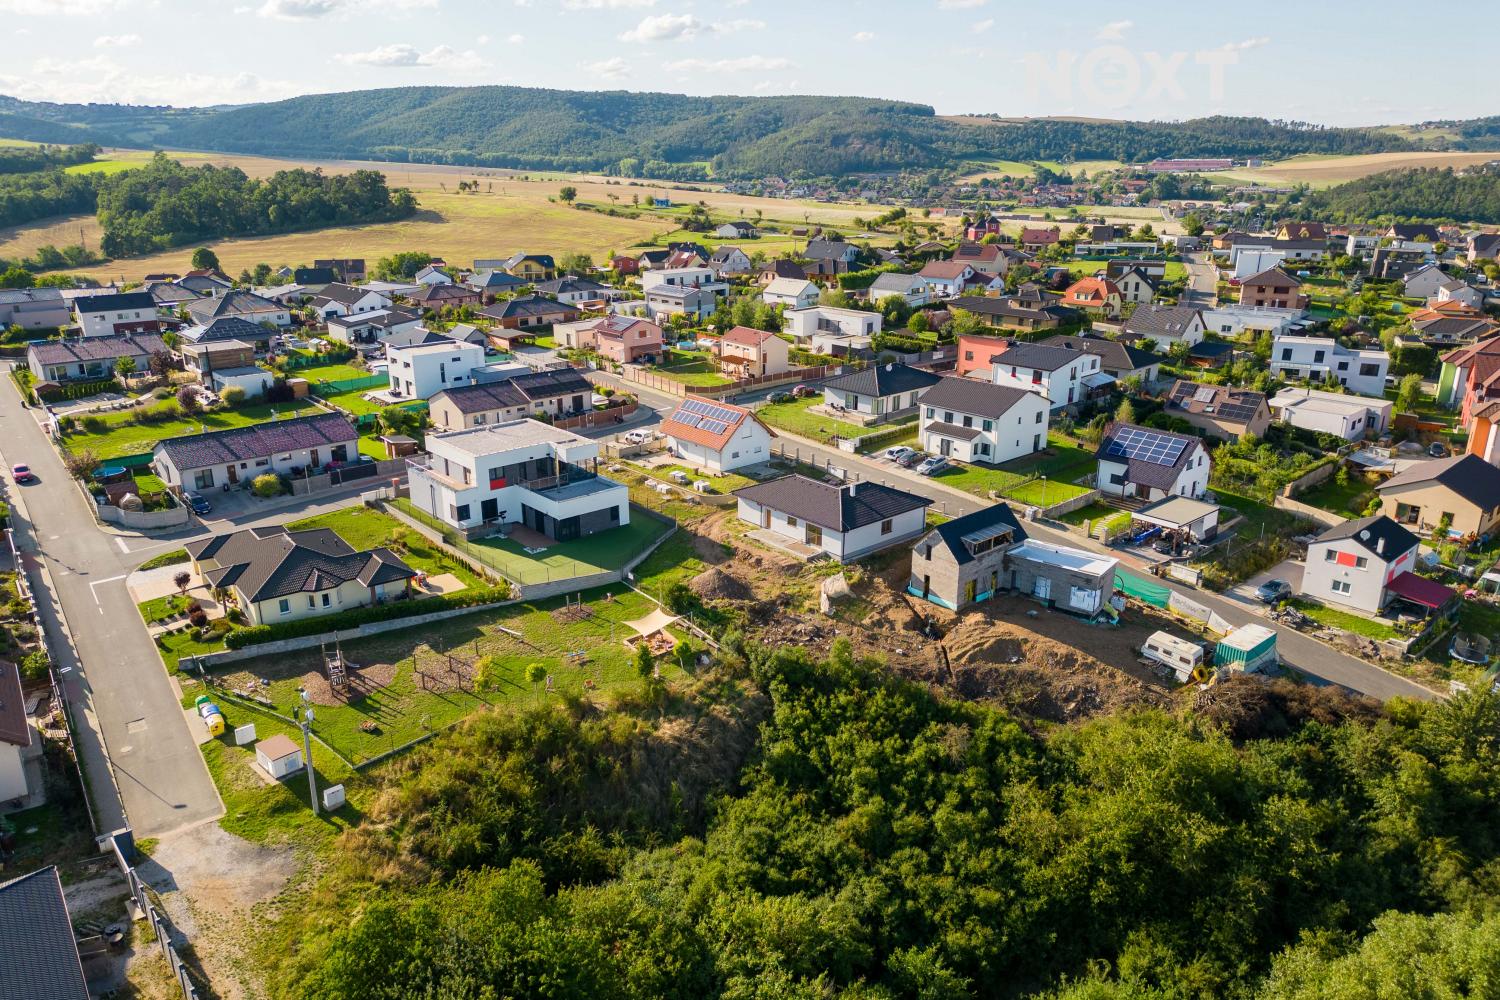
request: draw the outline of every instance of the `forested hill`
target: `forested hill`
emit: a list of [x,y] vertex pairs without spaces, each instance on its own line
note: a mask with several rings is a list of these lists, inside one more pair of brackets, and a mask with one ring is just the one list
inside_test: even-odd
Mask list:
[[1137,161],[1163,156],[1283,157],[1300,153],[1364,153],[1418,148],[1409,138],[1375,129],[1335,129],[1261,119],[1217,117],[1170,123],[940,118],[926,105],[855,97],[700,97],[658,93],[588,92],[489,86],[481,87],[417,87],[312,95],[266,104],[199,109],[30,103],[0,96],[0,137],[191,149],[311,158],[360,158],[542,169],[576,169],[680,179],[704,177],[813,176],[884,170],[941,168],[986,159],[1117,159]]
[[1491,165],[1485,168],[1456,172],[1450,168],[1397,170],[1372,175],[1309,194],[1295,212],[1300,217],[1322,218],[1338,222],[1404,220],[1500,223],[1500,168]]

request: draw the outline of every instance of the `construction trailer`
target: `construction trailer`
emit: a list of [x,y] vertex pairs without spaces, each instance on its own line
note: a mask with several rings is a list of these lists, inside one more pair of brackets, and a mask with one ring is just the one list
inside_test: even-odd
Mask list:
[[1215,664],[1217,668],[1246,672],[1255,672],[1274,669],[1279,665],[1279,658],[1276,648],[1276,633],[1267,627],[1256,624],[1248,624],[1231,630],[1220,639],[1215,651]]

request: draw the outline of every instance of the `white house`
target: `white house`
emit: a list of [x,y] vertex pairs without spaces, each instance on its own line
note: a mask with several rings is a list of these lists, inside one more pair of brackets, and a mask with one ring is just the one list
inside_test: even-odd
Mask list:
[[268,738],[257,742],[255,748],[256,760],[260,767],[275,780],[284,780],[302,771],[304,766],[302,751],[291,738],[283,733],[277,733]]
[[727,285],[711,267],[704,265],[654,269],[641,274],[642,290],[649,291],[659,286],[706,289],[717,294],[726,294],[728,289]]
[[565,276],[560,278],[536,284],[535,289],[537,293],[551,297],[558,301],[572,305],[592,301],[607,301],[620,295],[619,290],[591,279]]
[[215,391],[221,394],[229,388],[235,388],[244,392],[246,399],[255,399],[264,396],[271,388],[274,383],[273,373],[267,369],[252,365],[243,365],[224,368],[216,368],[209,373],[208,382]]
[[1404,527],[1385,515],[1378,514],[1345,522],[1327,530],[1309,545],[1300,591],[1303,596],[1373,614],[1383,609],[1392,598],[1391,584],[1403,574],[1413,575],[1419,548],[1419,539]]
[[1014,343],[992,359],[991,380],[994,384],[1039,392],[1048,400],[1053,410],[1084,400],[1094,386],[1111,380],[1101,372],[1101,358],[1097,355],[1062,347],[1030,343]]
[[786,278],[776,278],[769,283],[762,292],[763,302],[772,305],[781,305],[791,309],[806,309],[816,305],[819,298],[819,291],[816,285],[804,279]]
[[967,378],[945,377],[926,390],[920,398],[921,416],[920,446],[923,451],[968,462],[999,464],[1040,451],[1047,446],[1050,406],[1041,393],[1007,385],[997,385]]
[[1412,298],[1426,299],[1436,294],[1439,288],[1452,279],[1434,262],[1422,266],[1406,275],[1403,284],[1403,295]]
[[149,292],[128,292],[81,296],[73,299],[73,316],[84,337],[157,332],[160,328],[157,303]]
[[1174,306],[1145,303],[1136,308],[1123,327],[1123,332],[1131,339],[1148,340],[1154,342],[1159,353],[1164,353],[1174,344],[1183,343],[1190,347],[1200,343],[1204,338],[1206,331],[1203,314],[1198,310],[1187,306]]
[[1457,279],[1452,279],[1440,286],[1435,294],[1429,297],[1428,304],[1448,302],[1456,302],[1473,309],[1482,309],[1486,298],[1485,292]]
[[598,442],[535,420],[523,419],[429,435],[425,438],[429,454],[408,461],[411,500],[418,508],[456,529],[479,532],[491,525],[519,525],[559,542],[574,540],[629,523],[629,489],[597,473]]
[[1345,348],[1332,338],[1293,336],[1276,336],[1273,341],[1271,371],[1278,376],[1293,381],[1307,380],[1316,383],[1327,381],[1330,376],[1353,393],[1376,397],[1383,396],[1389,364],[1388,353],[1378,350]]
[[791,335],[798,344],[809,344],[817,336],[829,334],[839,337],[871,337],[881,332],[884,320],[880,313],[839,307],[814,305],[810,307],[789,309],[783,313],[783,331]]
[[689,396],[664,419],[659,429],[668,439],[671,452],[689,466],[718,474],[769,461],[771,456],[771,439],[776,435],[750,411],[742,407]]
[[659,323],[673,315],[684,315],[701,320],[712,316],[717,309],[718,300],[714,291],[708,288],[697,288],[689,286],[658,284],[645,289],[644,305],[634,300],[613,303],[610,310],[621,315],[643,315],[655,322]]
[[1391,401],[1358,395],[1335,393],[1305,388],[1289,387],[1276,394],[1269,402],[1273,419],[1310,431],[1336,435],[1350,441],[1362,440],[1367,435],[1378,436],[1388,429],[1394,405]]
[[1231,249],[1231,276],[1235,281],[1240,281],[1281,264],[1288,254],[1284,251],[1245,245],[1237,245]]
[[748,274],[753,266],[749,256],[740,247],[727,245],[717,248],[710,258],[709,265],[718,276]]
[[432,286],[453,284],[453,280],[440,268],[429,264],[417,271],[413,278],[416,283]]
[[372,286],[356,286],[340,283],[334,283],[324,287],[321,293],[311,301],[310,306],[320,318],[342,317],[380,309],[389,309],[394,302],[388,292]]
[[394,335],[416,330],[421,326],[422,317],[415,313],[393,307],[343,316],[330,317],[327,321],[327,335],[328,339],[351,345],[371,345],[389,338]]
[[929,262],[917,273],[928,288],[930,297],[936,299],[957,297],[963,290],[966,282],[978,272],[970,265],[962,261],[941,260]]
[[1120,293],[1122,304],[1139,304],[1152,302],[1156,295],[1159,280],[1143,268],[1129,267],[1119,273],[1111,280]]
[[1211,463],[1205,446],[1200,438],[1117,422],[1107,428],[1096,455],[1098,462],[1096,486],[1104,494],[1154,501],[1173,496],[1201,497],[1207,488]]
[[428,399],[437,392],[473,383],[473,371],[484,365],[484,348],[478,344],[444,340],[425,342],[407,346],[387,345],[387,356],[391,395],[411,399]]
[[910,411],[924,392],[944,379],[934,373],[899,363],[873,365],[832,378],[824,383],[824,406],[861,417],[889,419]]
[[742,220],[735,220],[721,225],[714,230],[714,236],[723,239],[746,239],[755,238],[757,234],[752,223]]
[[913,538],[925,531],[926,511],[932,500],[871,481],[831,485],[799,475],[791,475],[736,491],[740,519],[785,542],[790,549],[808,557],[825,554],[840,562],[847,562]]
[[163,440],[154,447],[151,469],[173,490],[205,490],[230,487],[268,472],[289,476],[358,459],[358,432],[341,413],[321,413],[314,416],[292,418]]
[[878,304],[884,299],[893,295],[901,296],[909,307],[916,308],[926,305],[931,299],[927,282],[917,275],[898,273],[884,273],[879,275],[867,290],[868,301],[873,304]]
[[1287,332],[1302,316],[1302,310],[1247,306],[1228,303],[1209,309],[1203,310],[1200,315],[1206,331],[1231,340],[1246,331],[1276,335]]

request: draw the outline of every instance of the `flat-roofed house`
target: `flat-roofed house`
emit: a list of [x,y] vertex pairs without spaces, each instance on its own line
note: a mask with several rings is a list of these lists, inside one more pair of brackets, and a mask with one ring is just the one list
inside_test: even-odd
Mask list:
[[1369,436],[1378,437],[1389,428],[1394,405],[1391,401],[1372,397],[1295,387],[1280,390],[1268,403],[1274,419],[1308,431],[1336,435],[1350,441],[1357,441]]

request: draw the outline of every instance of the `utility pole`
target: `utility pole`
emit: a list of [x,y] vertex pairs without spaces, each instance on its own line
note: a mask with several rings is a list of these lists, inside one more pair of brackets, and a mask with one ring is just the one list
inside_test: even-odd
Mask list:
[[[311,807],[315,816],[319,814],[316,783],[311,753],[310,732],[310,725],[314,718],[314,712],[311,704],[306,704],[300,724],[304,742],[305,769],[308,781]],[[304,702],[310,701],[305,690],[302,695]]]

